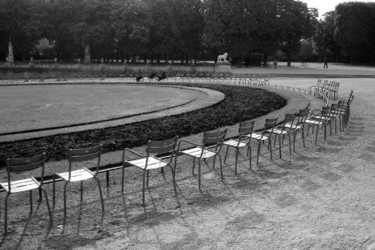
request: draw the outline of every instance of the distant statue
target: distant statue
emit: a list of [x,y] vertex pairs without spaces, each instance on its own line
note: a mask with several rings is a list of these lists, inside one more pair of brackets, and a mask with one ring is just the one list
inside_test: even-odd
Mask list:
[[86,63],[91,63],[91,56],[90,49],[90,45],[86,45],[85,48],[85,52],[84,50],[85,55],[83,56],[85,56],[84,61]]
[[219,55],[217,61],[220,62],[228,62],[227,57],[228,59],[228,53],[225,52],[223,55]]
[[13,46],[11,41],[9,41],[8,48],[8,57],[6,59],[8,63],[13,63],[14,61]]

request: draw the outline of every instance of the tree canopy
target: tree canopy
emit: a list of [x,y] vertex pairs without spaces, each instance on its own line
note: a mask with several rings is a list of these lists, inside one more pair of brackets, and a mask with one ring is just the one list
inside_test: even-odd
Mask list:
[[266,60],[267,55],[274,55],[277,50],[283,50],[289,57],[298,53],[301,38],[311,37],[316,26],[316,11],[309,9],[303,2],[291,0],[1,0],[0,5],[0,60],[7,56],[7,44],[11,40],[15,48],[16,60],[30,57],[35,52],[34,48],[39,39],[46,38],[54,42],[54,55],[61,60],[71,60],[75,58],[84,58],[84,47],[89,47],[93,58],[115,59],[120,60],[139,58],[146,60],[180,60],[184,62],[200,59],[215,59],[218,54],[228,52],[233,63],[241,62],[253,53],[263,53]]

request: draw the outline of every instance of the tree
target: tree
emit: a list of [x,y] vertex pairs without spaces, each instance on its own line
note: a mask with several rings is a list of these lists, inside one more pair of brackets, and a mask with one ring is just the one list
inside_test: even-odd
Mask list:
[[340,54],[340,48],[337,44],[337,43],[334,39],[334,31],[335,27],[334,25],[335,15],[335,11],[330,11],[332,12],[328,12],[324,15],[324,19],[321,19],[317,22],[316,31],[313,37],[314,44],[319,57],[320,62],[323,56],[327,56],[327,54],[333,54],[335,57],[337,62]]
[[375,3],[353,2],[339,4],[335,9],[336,13],[334,37],[338,44],[343,49],[343,53],[350,57],[352,63],[356,61],[374,61],[375,55]]
[[280,42],[280,46],[282,51],[286,53],[288,62],[286,66],[291,67],[291,56],[298,53],[301,45],[300,41],[304,38],[309,38],[313,35],[316,24],[318,14],[316,9],[308,9],[306,4],[298,1],[290,0],[277,0],[278,13],[279,17],[279,22],[282,28],[282,34]]
[[26,55],[30,55],[31,52],[37,39],[37,32],[39,29],[37,11],[41,1],[35,1],[34,7],[29,0],[2,0],[0,3],[0,51],[3,56],[8,54],[8,43],[12,42],[16,59],[22,59]]

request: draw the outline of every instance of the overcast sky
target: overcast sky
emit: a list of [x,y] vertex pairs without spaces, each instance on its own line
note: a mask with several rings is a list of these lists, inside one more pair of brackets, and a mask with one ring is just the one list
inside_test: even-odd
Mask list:
[[353,2],[357,1],[366,2],[375,2],[375,0],[332,0],[300,0],[303,2],[307,3],[308,7],[311,8],[317,8],[319,11],[319,15],[321,16],[326,12],[334,10],[336,5],[340,4],[338,3],[349,2]]

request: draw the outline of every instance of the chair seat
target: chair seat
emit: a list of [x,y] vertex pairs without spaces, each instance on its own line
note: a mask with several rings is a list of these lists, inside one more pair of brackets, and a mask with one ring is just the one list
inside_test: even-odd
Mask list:
[[230,139],[231,140],[224,141],[223,144],[226,145],[234,147],[243,147],[247,146],[247,143],[243,143],[243,142],[238,143],[238,140]]
[[[203,149],[203,155],[202,152],[202,148],[200,147],[196,147],[194,148],[182,151],[181,152],[181,153],[197,158],[209,158],[216,155],[216,153],[210,151],[205,149]],[[202,157],[201,155],[202,153]]]
[[300,125],[288,124],[283,125],[288,128],[289,128],[297,130],[302,128],[302,126]]
[[[85,168],[84,168],[73,171],[71,171],[71,177],[70,181],[73,182],[81,181],[93,178],[94,177],[94,173],[93,173],[89,170]],[[55,173],[66,181],[69,181],[69,172],[64,172],[66,173]]]
[[285,131],[279,128],[275,128],[272,130],[273,129],[266,130],[266,132],[275,134],[282,135],[287,134],[287,131]]
[[328,120],[329,120],[332,118],[330,117],[318,115],[317,116],[313,116],[312,119]]
[[307,119],[306,121],[305,119],[305,123],[316,125],[320,125],[323,123],[320,121]]
[[267,140],[269,139],[268,136],[267,136],[260,134],[256,133],[252,133],[251,136],[252,139],[261,140]]
[[[168,164],[157,158],[153,157],[148,157],[147,167],[147,169],[155,169],[164,167],[168,165]],[[146,158],[147,160],[146,156],[145,158],[137,159],[138,160],[126,161],[130,164],[137,167],[142,169],[146,169]]]
[[[11,187],[11,193],[15,193],[19,192],[32,190],[37,189],[40,187],[40,183],[35,180],[32,178],[26,178],[28,179],[16,180],[18,181],[13,181],[10,183]],[[9,188],[8,183],[0,183],[0,184],[4,189],[7,192],[9,192]]]

